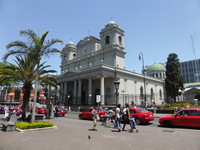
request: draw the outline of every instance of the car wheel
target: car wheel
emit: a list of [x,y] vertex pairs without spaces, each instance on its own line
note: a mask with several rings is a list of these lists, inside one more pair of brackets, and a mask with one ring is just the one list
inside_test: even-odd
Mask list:
[[163,125],[166,127],[171,127],[172,125],[170,121],[168,120],[167,120],[163,122]]
[[137,118],[136,120],[135,120],[137,125],[141,124],[141,120]]
[[83,120],[85,118],[82,116],[83,115],[79,116],[79,119]]
[[65,114],[61,115],[64,116],[65,116]]

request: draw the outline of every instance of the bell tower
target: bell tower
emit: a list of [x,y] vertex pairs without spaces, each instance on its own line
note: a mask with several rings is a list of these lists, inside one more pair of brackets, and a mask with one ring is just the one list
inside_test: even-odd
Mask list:
[[67,44],[66,45],[63,49],[62,52],[63,55],[62,58],[62,63],[64,63],[75,58],[76,56],[77,50],[76,45],[72,42],[71,41]]
[[124,31],[118,27],[118,26],[114,21],[110,21],[105,27],[105,28],[101,30],[100,34],[101,42],[101,46],[106,47],[108,47],[112,45],[116,45],[123,49],[124,49]]
[[114,21],[110,21],[101,31],[100,33],[101,47],[103,51],[109,53],[108,60],[113,62],[108,64],[112,64],[113,67],[117,67],[120,68],[125,69],[125,54],[126,54],[124,46],[124,31],[121,29],[119,27]]

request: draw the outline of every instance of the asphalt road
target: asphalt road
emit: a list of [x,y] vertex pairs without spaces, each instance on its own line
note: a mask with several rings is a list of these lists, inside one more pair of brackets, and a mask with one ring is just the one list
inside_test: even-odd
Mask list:
[[200,129],[171,128],[167,128],[157,127],[154,123],[146,125],[138,125],[137,127],[139,131],[138,133],[129,133],[128,131],[130,127],[128,126],[126,127],[127,131],[119,132],[115,129],[111,127],[102,126],[100,122],[97,125],[97,131],[92,130],[92,121],[86,120],[79,120],[77,114],[68,114],[64,117],[59,117],[54,119],[46,120],[47,121],[53,122],[57,129],[55,130],[36,131],[21,133],[16,131],[8,132],[4,132],[0,131],[0,150],[65,150],[123,150],[121,149],[130,150],[194,150],[200,150]]

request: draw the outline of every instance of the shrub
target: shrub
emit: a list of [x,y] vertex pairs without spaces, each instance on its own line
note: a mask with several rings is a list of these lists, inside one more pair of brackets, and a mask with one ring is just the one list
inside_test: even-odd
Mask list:
[[24,122],[19,122],[16,124],[16,128],[23,129],[33,129],[38,128],[53,127],[54,125],[54,124],[50,122],[41,121],[39,122],[32,123]]

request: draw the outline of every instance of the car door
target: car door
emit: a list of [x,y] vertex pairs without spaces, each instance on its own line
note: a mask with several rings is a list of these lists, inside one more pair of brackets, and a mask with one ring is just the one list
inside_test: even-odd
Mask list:
[[190,122],[190,126],[193,127],[200,127],[200,111],[196,110],[189,110],[189,114],[190,118],[189,117]]
[[84,118],[87,119],[92,119],[92,109],[86,109],[84,112]]
[[185,114],[188,114],[188,110],[183,110],[178,113],[176,115],[172,121],[172,124],[176,126],[191,126],[190,123],[191,125],[190,121],[191,123],[190,116],[189,116]]

